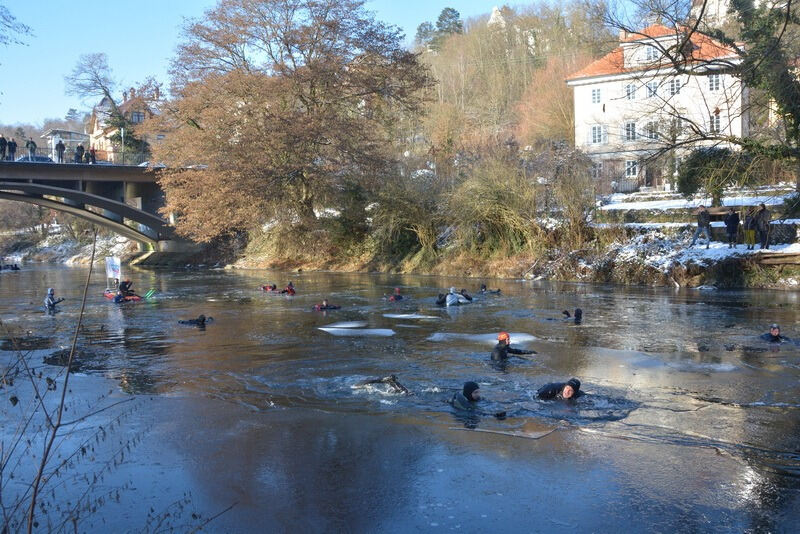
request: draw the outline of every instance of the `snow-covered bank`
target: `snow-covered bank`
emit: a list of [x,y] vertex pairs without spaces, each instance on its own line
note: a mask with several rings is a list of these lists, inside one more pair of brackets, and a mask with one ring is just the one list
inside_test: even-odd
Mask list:
[[[92,243],[82,243],[70,237],[60,231],[55,231],[37,243],[23,242],[17,246],[12,242],[13,252],[7,252],[2,255],[9,263],[40,262],[61,263],[70,265],[88,263],[91,257]],[[104,236],[98,236],[95,257],[98,262],[103,261],[104,256],[117,256],[124,259],[137,253],[138,248],[136,243],[126,238],[112,234]]]
[[554,279],[644,285],[669,285],[691,287],[751,287],[796,288],[800,283],[800,265],[782,265],[778,268],[760,264],[760,256],[767,253],[774,257],[800,255],[800,243],[773,244],[766,250],[748,250],[742,243],[731,249],[726,242],[712,241],[707,249],[704,238],[691,247],[692,229],[685,225],[685,230],[676,232],[675,226],[638,225],[626,228],[626,236],[608,245],[603,252],[588,249],[569,252],[557,259],[545,263],[525,276],[536,279]]
[[[664,211],[678,209],[694,209],[701,205],[710,206],[712,202],[711,197],[706,195],[697,195],[689,201],[679,194],[670,192],[654,192],[640,193],[614,194],[609,196],[599,208],[602,211],[635,210]],[[734,207],[741,206],[753,206],[763,203],[768,206],[775,206],[783,204],[784,199],[795,193],[794,189],[785,185],[769,186],[750,190],[738,189],[731,189],[726,191],[722,199],[722,205]]]

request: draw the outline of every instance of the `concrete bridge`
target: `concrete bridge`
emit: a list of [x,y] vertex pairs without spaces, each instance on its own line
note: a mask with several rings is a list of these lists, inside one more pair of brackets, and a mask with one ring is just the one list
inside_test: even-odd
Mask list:
[[176,245],[173,229],[169,222],[160,216],[158,211],[164,204],[164,194],[157,182],[157,172],[143,167],[107,165],[36,163],[2,161],[0,165],[0,198],[31,203],[71,214],[108,228],[128,238],[152,245],[159,250],[168,250]]

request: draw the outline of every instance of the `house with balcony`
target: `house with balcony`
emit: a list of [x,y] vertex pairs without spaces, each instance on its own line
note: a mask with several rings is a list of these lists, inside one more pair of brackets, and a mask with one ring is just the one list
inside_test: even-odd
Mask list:
[[[644,188],[668,189],[673,185],[679,161],[698,146],[731,146],[724,141],[725,136],[748,136],[749,120],[747,109],[748,91],[738,79],[724,72],[724,67],[741,61],[735,52],[704,34],[695,32],[686,40],[686,29],[654,24],[637,33],[621,33],[618,47],[567,78],[566,84],[574,89],[575,145],[593,159],[592,173],[601,190],[627,192]],[[683,43],[679,67],[686,72],[679,72],[663,51],[677,49]]]
[[[124,133],[114,119],[115,109],[131,125],[135,127],[154,115],[158,110],[159,94],[157,88],[152,98],[137,94],[134,88],[124,92],[122,102],[116,105],[107,95],[93,108],[89,122],[89,145],[95,148],[98,160],[120,163],[128,163],[137,164],[145,159],[147,155],[122,151],[120,140]],[[164,137],[159,135],[159,139]]]

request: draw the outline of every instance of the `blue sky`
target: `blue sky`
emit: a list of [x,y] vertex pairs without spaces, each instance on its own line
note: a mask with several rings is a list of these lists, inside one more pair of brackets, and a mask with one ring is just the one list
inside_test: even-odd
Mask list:
[[[216,0],[140,0],[133,2],[118,0],[85,0],[78,2],[51,0],[1,1],[19,20],[32,28],[33,35],[25,38],[26,44],[0,48],[0,123],[40,123],[46,118],[62,118],[69,108],[88,109],[92,103],[64,95],[64,76],[70,72],[82,53],[105,52],[115,75],[126,88],[152,74],[166,83],[168,66],[179,38],[179,32],[183,19],[200,17],[203,12],[216,4]],[[490,12],[493,6],[504,4],[495,0],[367,0],[367,7],[376,12],[378,19],[398,25],[405,30],[408,39],[413,38],[417,25],[426,20],[434,22],[444,7],[452,7],[458,10],[464,19]]]

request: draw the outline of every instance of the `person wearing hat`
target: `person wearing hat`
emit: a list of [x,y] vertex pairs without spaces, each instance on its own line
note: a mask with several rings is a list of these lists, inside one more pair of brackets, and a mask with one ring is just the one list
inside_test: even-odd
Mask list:
[[491,359],[494,361],[504,361],[508,359],[509,354],[516,355],[537,354],[537,351],[517,349],[510,347],[510,335],[506,332],[500,332],[497,337],[498,341],[491,354]]
[[543,400],[565,400],[577,398],[584,394],[580,390],[580,381],[576,378],[572,378],[564,383],[550,383],[538,389],[536,397]]
[[399,287],[395,287],[393,295],[391,295],[388,299],[389,301],[394,302],[398,301],[403,300],[403,296],[400,291],[401,291]]
[[314,305],[314,310],[317,311],[336,310],[340,309],[340,306],[336,305],[331,305],[327,299],[323,299],[322,303]]
[[49,314],[53,314],[57,311],[56,309],[56,305],[64,300],[64,298],[60,298],[56,299],[54,293],[54,288],[48,288],[46,296],[44,300],[44,305],[45,311]]
[[780,334],[780,328],[778,324],[773,323],[770,327],[769,332],[765,333],[760,336],[763,340],[773,343],[779,343],[791,341],[789,338]]
[[294,296],[296,293],[294,285],[293,287],[293,282],[290,281],[285,289],[281,290],[280,293],[282,294],[286,294],[290,296]]
[[451,400],[451,403],[454,408],[462,410],[473,410],[475,407],[475,402],[480,401],[480,387],[475,381],[467,381],[463,387],[462,392],[456,392]]

